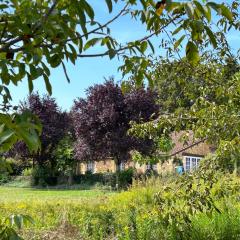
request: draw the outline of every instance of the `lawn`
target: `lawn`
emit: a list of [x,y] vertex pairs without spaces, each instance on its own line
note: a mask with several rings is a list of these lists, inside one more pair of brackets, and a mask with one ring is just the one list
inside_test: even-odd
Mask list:
[[[38,234],[42,234],[46,235],[47,233],[51,234],[56,230],[58,233],[60,231],[58,226],[62,226],[62,223],[68,221],[77,226],[83,215],[85,207],[89,204],[99,204],[108,201],[109,196],[116,195],[112,192],[98,189],[82,190],[76,189],[72,190],[62,189],[40,189],[28,188],[12,187],[0,186],[0,220],[12,214],[26,214],[30,216],[34,219],[35,223],[34,225],[29,225],[25,227],[25,239],[38,239]],[[65,237],[61,237],[60,239],[65,239]],[[33,233],[35,237],[31,237]],[[48,239],[52,237],[45,237]]]
[[11,202],[32,201],[36,200],[44,202],[46,201],[49,202],[63,200],[68,201],[76,201],[86,199],[96,198],[109,195],[111,192],[99,190],[98,189],[88,190],[69,190],[47,189],[42,189],[26,188],[4,187],[0,187],[0,204],[2,203]]

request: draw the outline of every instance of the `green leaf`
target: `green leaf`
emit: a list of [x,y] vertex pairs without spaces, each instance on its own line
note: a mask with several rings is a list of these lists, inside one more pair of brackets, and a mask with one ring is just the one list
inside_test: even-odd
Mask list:
[[167,3],[166,10],[167,12],[171,12],[172,11],[178,7],[182,5],[181,4],[180,2],[172,2],[168,1]]
[[5,9],[10,7],[6,4],[0,4],[0,9]]
[[214,2],[208,2],[207,5],[208,6],[210,7],[218,13],[219,13],[219,7],[220,5]]
[[23,53],[22,52],[19,52],[18,54],[17,52],[16,61],[18,61],[23,57]]
[[28,83],[29,93],[32,93],[34,86],[33,87],[33,82],[29,74],[28,75]]
[[109,49],[108,54],[110,59],[113,59],[116,55],[116,51],[113,49]]
[[109,13],[111,13],[113,8],[112,1],[113,0],[105,0],[109,10]]
[[197,46],[191,41],[189,41],[186,46],[186,54],[187,58],[191,63],[195,65],[196,64],[198,63],[200,58],[199,56],[199,52]]
[[25,142],[30,151],[31,152],[35,152],[39,149],[40,143],[39,137],[35,131],[28,132],[30,131],[28,129],[24,129],[20,127],[18,127],[17,132],[22,138],[24,142]]
[[222,16],[226,17],[229,21],[233,21],[233,16],[229,8],[226,6],[222,4],[220,6]]
[[41,62],[42,67],[44,71],[47,76],[50,76],[50,70],[49,69],[44,62]]
[[174,44],[174,49],[177,49],[181,43],[184,39],[186,35],[184,35],[180,37]]
[[52,87],[48,77],[45,73],[43,76],[45,83],[47,91],[48,91],[49,95],[52,95]]
[[51,67],[55,68],[59,66],[61,63],[61,56],[59,54],[55,54],[52,56],[51,57],[49,60],[49,64],[50,62]]
[[14,131],[10,129],[7,129],[7,130],[0,132],[0,145],[1,145],[7,141],[14,135]]
[[194,3],[199,11],[200,11],[203,16],[205,16],[209,23],[211,20],[211,11],[207,10],[209,9],[207,8],[200,3],[198,2],[200,1],[194,1]]
[[15,226],[19,229],[21,229],[23,225],[23,219],[21,215],[14,215],[13,217],[13,221],[14,221],[13,225],[17,225]]
[[183,25],[182,25],[181,25],[175,29],[172,33],[172,35],[175,35],[185,28],[183,28]]
[[148,40],[148,43],[151,49],[153,54],[155,53],[154,47],[150,40]]
[[30,67],[30,72],[31,76],[30,74],[31,78],[31,79],[35,79],[39,76],[38,73],[38,72],[36,68],[32,63],[29,67]]
[[94,38],[90,40],[85,44],[84,49],[84,51],[88,49],[96,44],[101,40],[103,39],[101,38]]
[[83,1],[84,5],[83,3],[84,7],[84,8],[87,14],[92,21],[94,18],[94,14],[95,16],[93,8],[89,5],[87,1]]
[[208,35],[210,41],[214,48],[218,47],[217,46],[217,43],[216,38],[212,31],[211,30],[208,26],[205,26],[205,29]]
[[85,35],[86,33],[86,37],[87,39],[87,34],[86,21],[86,17],[84,12],[77,4],[78,8],[78,14],[80,21],[80,25],[82,29],[82,30],[84,33]]
[[35,224],[35,222],[33,218],[31,216],[27,215],[22,215],[23,220],[24,224],[28,223],[33,224]]
[[142,53],[144,53],[146,50],[148,46],[148,45],[147,41],[143,41],[145,42],[142,42],[140,48]]
[[205,11],[206,15],[206,17],[209,23],[211,22],[212,17],[210,16],[212,16],[211,12],[211,8],[208,6],[204,6]]

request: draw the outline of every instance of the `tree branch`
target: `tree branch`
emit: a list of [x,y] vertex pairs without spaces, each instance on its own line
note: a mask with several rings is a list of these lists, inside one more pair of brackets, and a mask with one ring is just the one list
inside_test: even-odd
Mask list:
[[43,22],[42,20],[43,23],[47,21],[48,18],[52,13],[56,7],[56,6],[58,2],[58,0],[55,0],[53,3],[53,4],[49,10],[44,17]]
[[68,75],[66,67],[63,61],[62,60],[62,65],[66,79],[67,79],[68,83],[70,83],[70,79]]
[[[119,18],[124,13],[125,13],[128,6],[128,4],[126,4],[122,10],[114,17],[108,21],[104,24],[92,30],[85,34],[79,36],[75,38],[71,38],[60,42],[59,44],[64,44],[68,42],[83,38],[91,34],[100,34],[99,30],[103,30],[102,29],[107,27],[110,24]],[[11,45],[12,45],[22,40],[22,37],[19,37],[11,41],[6,44],[1,48],[0,47],[0,52],[4,52],[8,50],[10,52],[15,53],[21,51],[25,49],[24,46],[17,48],[13,49],[9,49]],[[47,20],[48,16],[52,13],[56,6],[58,2],[58,0],[56,0],[52,6],[49,11],[45,16],[45,21]],[[50,43],[52,44],[48,44],[33,46],[36,47],[50,47],[54,45],[54,43]],[[35,28],[37,28],[41,25],[39,25]],[[99,55],[98,57],[100,57]]]
[[[135,41],[137,42],[141,42],[139,43],[146,41],[152,37],[160,33],[161,31],[172,23],[174,23],[172,22],[181,16],[182,15],[179,15],[177,16],[169,21],[169,22],[156,31],[155,31],[152,33],[138,40]],[[90,57],[88,58],[95,57],[103,57],[108,55],[109,54],[109,50],[103,53],[95,54],[80,54],[77,56],[82,58],[85,57]],[[122,51],[126,50],[130,48],[128,44],[130,43],[131,42],[127,43],[124,47],[120,47],[119,49],[115,50],[115,54],[117,54]]]
[[[24,49],[23,47],[15,49],[10,49],[12,50],[8,49],[13,45],[23,40],[23,36],[19,36],[7,43],[3,46],[0,48],[0,52],[7,52],[5,51],[13,52],[17,52]],[[47,19],[51,14],[55,8],[58,2],[58,0],[55,0],[53,4],[49,10],[44,17],[42,23],[40,23],[35,26],[33,31],[34,31],[40,27]]]
[[105,28],[120,17],[126,10],[128,6],[128,4],[126,4],[122,10],[114,17],[104,24],[94,29],[87,33],[75,38],[67,39],[67,40],[62,43],[64,43],[75,40],[77,40],[77,39],[85,37],[91,34],[93,34]]

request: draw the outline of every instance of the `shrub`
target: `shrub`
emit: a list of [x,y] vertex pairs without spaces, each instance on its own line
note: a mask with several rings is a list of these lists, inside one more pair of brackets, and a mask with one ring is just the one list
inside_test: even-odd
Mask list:
[[12,169],[10,163],[6,161],[5,162],[5,158],[3,161],[0,157],[0,184],[7,183],[10,179],[10,174],[12,173]]
[[33,168],[25,168],[22,173],[22,176],[32,176],[33,170]]
[[131,184],[132,186],[132,183],[134,175],[135,172],[133,168],[128,168],[130,169],[127,169],[123,171],[122,170],[119,174],[119,187],[122,188],[126,188],[130,186]]
[[7,161],[10,165],[12,170],[11,173],[12,176],[18,176],[22,175],[23,171],[27,168],[30,168],[31,166],[31,161],[29,160],[25,160],[9,158],[8,160],[7,158]]
[[[74,183],[79,184],[85,184],[94,185],[97,183],[99,183],[105,186],[109,186],[114,187],[116,186],[116,173],[97,173],[93,174],[90,172],[86,172],[86,174],[83,174],[75,176],[73,178]],[[129,169],[119,172],[118,175],[119,187],[123,189],[125,189],[131,185],[132,184],[132,180],[135,172],[133,168],[129,168]]]
[[4,172],[0,173],[0,185],[5,183],[9,182],[9,181],[11,178],[9,172]]
[[53,186],[57,185],[57,176],[54,175],[54,173],[52,173],[51,168],[46,167],[48,166],[40,167],[42,166],[37,166],[33,169],[32,173],[32,177],[31,181],[33,186],[40,186],[44,187],[50,185],[48,186]]

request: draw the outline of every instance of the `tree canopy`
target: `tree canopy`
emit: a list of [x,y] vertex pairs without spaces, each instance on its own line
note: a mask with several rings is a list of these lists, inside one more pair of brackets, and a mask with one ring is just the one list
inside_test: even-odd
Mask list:
[[37,152],[31,153],[24,142],[20,142],[15,145],[13,153],[18,155],[19,157],[28,158],[32,158],[35,165],[36,164],[42,165],[47,162],[54,165],[53,151],[54,151],[59,141],[63,139],[69,129],[71,124],[68,117],[67,113],[61,111],[56,102],[54,98],[47,96],[40,97],[38,93],[34,93],[29,95],[27,99],[19,105],[20,112],[29,112],[38,118],[42,126],[42,133],[40,137],[41,144],[41,148]]
[[[1,148],[9,148],[18,140],[24,139],[32,150],[37,150],[40,142],[37,137],[40,132],[40,126],[36,121],[33,125],[29,115],[6,114],[10,107],[11,94],[8,88],[9,84],[16,84],[27,78],[29,91],[33,91],[33,81],[41,77],[45,80],[47,90],[51,94],[52,90],[49,79],[52,68],[62,67],[68,82],[69,80],[65,63],[69,61],[75,64],[77,58],[109,56],[110,59],[117,57],[121,58],[125,64],[119,68],[125,75],[132,74],[138,86],[142,86],[142,82],[147,78],[151,86],[151,79],[145,70],[152,65],[147,57],[150,48],[154,52],[154,47],[150,40],[153,36],[157,36],[161,48],[166,49],[169,57],[179,54],[180,48],[184,47],[187,58],[193,65],[198,62],[201,51],[206,48],[221,49],[223,55],[230,50],[224,35],[231,28],[239,29],[238,10],[239,2],[234,0],[227,4],[223,2],[196,1],[180,2],[169,1],[163,2],[159,9],[155,1],[149,0],[138,1],[134,0],[107,0],[101,4],[107,6],[110,14],[114,7],[125,4],[119,12],[104,23],[96,19],[96,10],[87,0],[23,0],[19,1],[13,0],[2,0],[0,7],[0,62],[1,70],[0,75],[1,79],[0,92],[2,99],[2,112],[0,118],[1,127],[0,136]],[[146,28],[146,33],[142,38],[126,43],[119,42],[111,32],[111,24],[127,15],[134,21],[139,21]],[[87,50],[94,49],[95,46],[103,48],[102,52],[95,52],[89,55]]]
[[158,111],[158,105],[155,103],[156,99],[156,94],[150,90],[139,89],[137,90],[132,90],[129,94],[124,95],[120,87],[111,81],[108,81],[101,85],[95,85],[87,90],[87,99],[80,99],[76,100],[71,114],[73,118],[73,123],[77,142],[75,146],[76,157],[81,161],[96,160],[103,160],[109,157],[114,158],[118,166],[122,161],[127,161],[129,158],[129,154],[130,150],[137,149],[144,153],[149,153],[152,149],[153,143],[149,138],[141,139],[128,135],[128,131],[130,127],[129,122],[132,120],[140,122],[141,121],[148,121],[153,117],[154,113],[156,118]]
[[[202,59],[202,63],[193,69],[187,62],[175,62],[156,64],[159,71],[155,71],[156,75],[152,75],[157,83],[159,79],[159,92],[167,95],[159,95],[160,101],[166,107],[165,110],[169,110],[169,102],[171,105],[170,111],[165,111],[161,112],[158,119],[147,123],[133,125],[131,132],[136,135],[144,137],[149,135],[153,137],[167,137],[173,131],[186,130],[186,134],[185,139],[187,139],[187,131],[193,131],[195,138],[202,139],[214,144],[217,150],[216,153],[218,159],[223,163],[232,163],[238,159],[239,151],[239,125],[240,121],[239,108],[239,85],[240,81],[239,76],[240,65],[236,59],[227,58],[221,63],[210,59]],[[166,79],[167,72],[166,72],[172,65],[170,77]],[[185,99],[189,102],[184,105],[181,101]],[[165,70],[160,70],[163,65]],[[170,79],[170,85],[166,84]],[[176,101],[179,97],[180,102]]]

